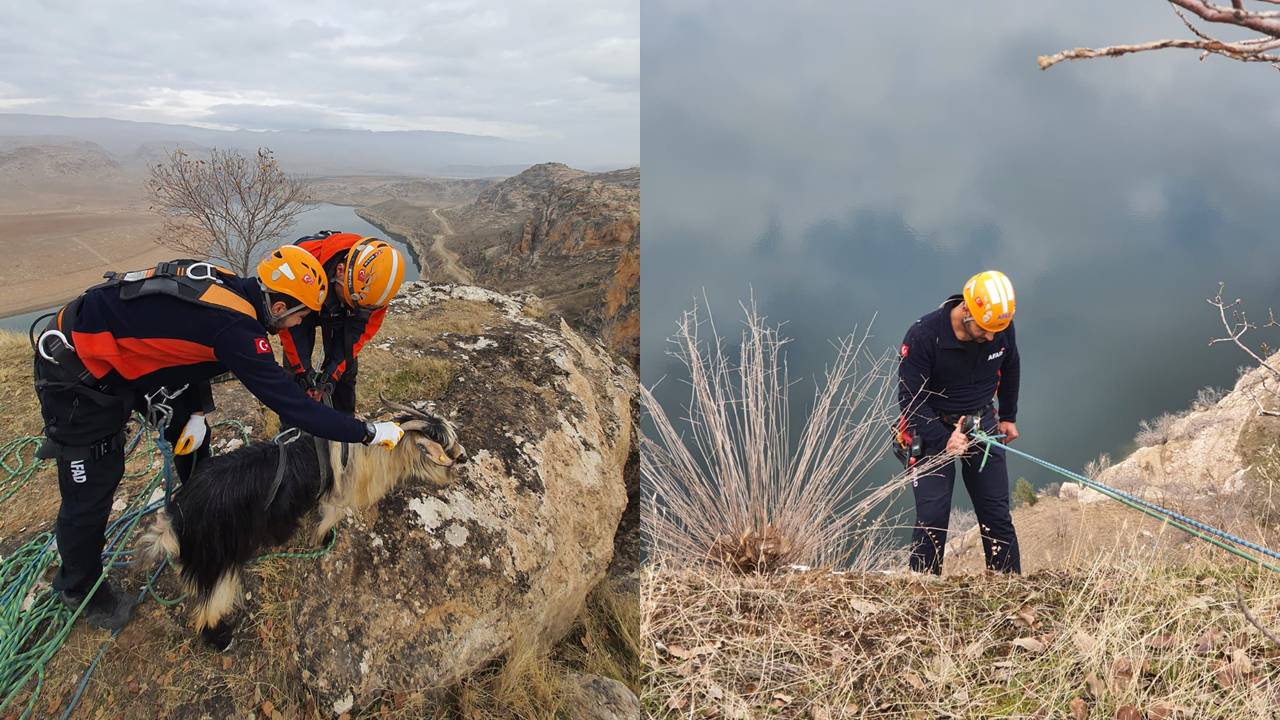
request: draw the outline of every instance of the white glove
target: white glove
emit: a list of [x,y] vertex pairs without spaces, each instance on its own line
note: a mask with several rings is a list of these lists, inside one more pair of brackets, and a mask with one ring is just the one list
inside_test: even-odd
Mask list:
[[192,453],[204,443],[207,433],[207,427],[204,415],[193,413],[185,425],[174,447],[174,455],[184,455]]
[[366,445],[381,445],[389,450],[394,448],[402,438],[404,433],[400,425],[394,422],[385,421],[372,424],[373,432],[372,437],[367,441]]

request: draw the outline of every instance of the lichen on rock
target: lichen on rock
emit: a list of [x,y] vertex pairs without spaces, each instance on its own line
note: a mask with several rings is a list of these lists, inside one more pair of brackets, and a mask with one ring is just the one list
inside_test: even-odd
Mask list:
[[392,314],[429,317],[432,306],[459,300],[487,304],[497,312],[483,330],[484,344],[465,334],[444,333],[435,353],[467,356],[443,397],[432,398],[435,410],[453,418],[472,459],[457,469],[452,484],[441,489],[409,481],[374,507],[341,522],[334,550],[305,571],[304,586],[314,590],[300,599],[296,614],[298,676],[329,706],[344,704],[348,693],[357,708],[385,693],[448,687],[501,655],[515,639],[551,644],[562,636],[612,559],[615,533],[628,499],[623,474],[634,448],[632,418],[638,382],[630,368],[615,361],[601,344],[586,340],[562,323],[553,327],[529,316],[521,299],[470,286],[409,283],[392,306]]

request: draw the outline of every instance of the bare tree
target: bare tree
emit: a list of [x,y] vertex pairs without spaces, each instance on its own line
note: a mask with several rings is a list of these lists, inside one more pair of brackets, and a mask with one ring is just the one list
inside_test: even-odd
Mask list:
[[310,201],[306,186],[301,180],[287,176],[279,167],[270,150],[261,148],[252,160],[235,150],[212,150],[207,159],[196,159],[180,149],[174,151],[167,160],[152,167],[148,184],[153,209],[165,216],[167,221],[159,243],[194,255],[224,262],[241,276],[248,274],[253,262],[291,226]]
[[[1251,358],[1258,366],[1264,368],[1272,381],[1280,381],[1280,369],[1268,362],[1267,357],[1272,352],[1264,342],[1260,350],[1254,350],[1242,340],[1245,334],[1259,326],[1249,320],[1241,306],[1241,299],[1237,298],[1232,302],[1226,302],[1222,295],[1226,284],[1220,283],[1218,292],[1214,298],[1208,299],[1208,303],[1218,310],[1221,322],[1227,333],[1225,337],[1212,338],[1208,344],[1232,343]],[[1251,392],[1249,396],[1257,408],[1259,415],[1280,416],[1280,411],[1265,408],[1263,403]],[[1266,377],[1261,384],[1263,391],[1280,399],[1280,389],[1268,386]],[[1273,311],[1269,311],[1269,319],[1262,328],[1280,327]]]
[[[1165,0],[1195,38],[1157,40],[1133,44],[1118,45],[1096,48],[1074,48],[1038,58],[1040,69],[1046,69],[1063,61],[1104,57],[1115,57],[1128,54],[1172,48],[1200,50],[1200,60],[1212,54],[1243,62],[1267,62],[1280,69],[1280,56],[1269,51],[1280,49],[1280,10],[1246,9],[1244,0],[1232,0],[1230,6],[1214,4],[1205,0]],[[1192,23],[1183,10],[1218,28],[1237,28],[1246,31],[1253,36],[1238,40],[1222,40]],[[1255,6],[1280,5],[1280,0],[1252,0]]]

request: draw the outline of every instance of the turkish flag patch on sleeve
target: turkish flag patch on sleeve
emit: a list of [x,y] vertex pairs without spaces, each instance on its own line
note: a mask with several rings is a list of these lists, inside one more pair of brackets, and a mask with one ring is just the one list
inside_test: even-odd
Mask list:
[[900,356],[903,358],[907,358],[909,351],[909,346],[904,343],[900,349]]
[[272,349],[268,340],[264,337],[259,337],[254,340],[255,347],[257,354],[272,354]]

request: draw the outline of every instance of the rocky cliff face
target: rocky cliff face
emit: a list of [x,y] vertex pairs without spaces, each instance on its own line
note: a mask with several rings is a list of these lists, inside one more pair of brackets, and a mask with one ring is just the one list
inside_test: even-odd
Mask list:
[[613,555],[615,534],[628,499],[623,475],[634,450],[632,416],[638,381],[630,369],[614,362],[600,344],[587,340],[561,322],[549,325],[532,317],[521,300],[474,287],[410,283],[393,304],[391,313],[418,316],[424,328],[440,324],[466,304],[480,307],[483,324],[429,338],[379,338],[384,348],[410,364],[421,358],[446,359],[457,371],[435,409],[453,418],[473,460],[459,468],[452,486],[440,489],[411,483],[395,490],[370,511],[341,523],[334,551],[306,569],[303,587],[326,588],[326,592],[304,594],[295,616],[299,678],[336,714],[364,705],[382,693],[411,692],[447,687],[495,659],[517,639],[550,644],[566,633],[588,592],[604,575]]
[[588,173],[560,164],[537,165],[482,192],[471,205],[445,212],[458,237],[450,241],[479,283],[507,290],[527,290],[540,296],[575,326],[587,329],[634,363],[638,360],[639,318],[639,167],[604,173]]

